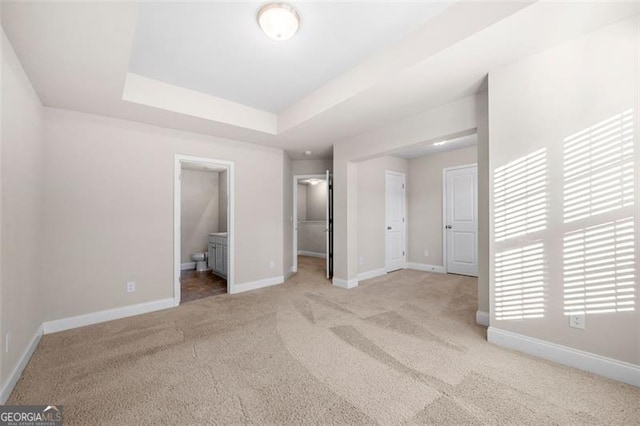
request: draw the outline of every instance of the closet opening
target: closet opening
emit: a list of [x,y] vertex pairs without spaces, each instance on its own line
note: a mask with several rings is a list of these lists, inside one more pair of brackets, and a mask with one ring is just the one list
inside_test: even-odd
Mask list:
[[309,175],[295,175],[293,181],[293,222],[294,226],[293,235],[293,272],[303,270],[307,272],[321,273],[328,279],[332,278],[333,264],[333,248],[332,178],[328,170],[325,174]]

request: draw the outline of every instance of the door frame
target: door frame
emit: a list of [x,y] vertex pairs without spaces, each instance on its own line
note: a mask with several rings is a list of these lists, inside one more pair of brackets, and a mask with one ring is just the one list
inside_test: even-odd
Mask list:
[[[443,235],[442,240],[443,246],[442,252],[443,266],[444,274],[448,273],[448,263],[447,240],[447,231],[445,223],[446,222],[447,204],[447,200],[446,175],[448,171],[473,167],[476,167],[476,196],[478,191],[477,184],[478,184],[477,177],[477,172],[478,164],[477,163],[470,163],[462,165],[448,167],[442,169],[442,219],[441,226]],[[477,256],[478,238],[478,227],[476,227],[476,254]],[[478,224],[477,215],[478,212],[476,210],[476,224]]]
[[182,163],[188,163],[206,166],[215,166],[227,168],[227,216],[228,250],[227,293],[232,294],[235,281],[235,250],[235,220],[235,199],[234,194],[235,182],[234,162],[225,160],[176,154],[174,157],[174,263],[174,289],[173,293],[174,301],[174,306],[180,305],[181,293],[180,277],[181,271],[181,181]]
[[408,201],[406,184],[406,173],[390,170],[385,170],[385,187],[384,191],[385,201],[385,216],[384,229],[385,243],[384,247],[385,273],[389,272],[389,267],[387,263],[387,248],[388,244],[387,231],[387,208],[388,200],[386,187],[387,177],[389,175],[395,175],[402,176],[403,180],[404,189],[403,193],[404,215],[403,240],[404,244],[403,249],[404,254],[403,259],[403,265],[401,269],[406,269],[407,265],[408,243],[407,239],[408,219]]
[[303,175],[293,175],[293,215],[292,213],[293,220],[292,227],[293,239],[292,254],[293,258],[292,269],[292,273],[296,273],[298,269],[298,242],[297,219],[297,199],[298,201],[297,189],[298,181],[308,179],[319,179],[325,182],[326,178],[326,174],[307,174]]

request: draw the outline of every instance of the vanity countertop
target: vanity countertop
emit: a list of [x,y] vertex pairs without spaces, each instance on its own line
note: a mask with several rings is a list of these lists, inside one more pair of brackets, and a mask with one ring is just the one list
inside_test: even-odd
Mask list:
[[228,233],[226,232],[220,232],[216,233],[209,233],[210,236],[216,236],[227,237],[228,235]]

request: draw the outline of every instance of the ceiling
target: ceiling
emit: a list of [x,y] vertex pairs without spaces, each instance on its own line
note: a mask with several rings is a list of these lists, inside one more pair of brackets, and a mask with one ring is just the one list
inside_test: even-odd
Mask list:
[[[477,145],[477,133],[450,139],[441,139],[437,141],[429,141],[416,144],[392,151],[387,154],[398,157],[408,159],[413,159],[432,154],[453,150],[469,147]],[[445,142],[444,144],[438,145],[434,145],[434,143],[440,143]]]
[[129,69],[133,73],[239,103],[272,113],[277,113],[309,94],[368,56],[399,40],[447,8],[450,3],[420,2],[377,3],[291,2],[301,17],[301,26],[296,36],[284,43],[269,39],[257,25],[256,15],[262,4],[254,2],[238,2],[186,3],[141,3],[133,44]]
[[[293,159],[330,158],[333,145],[398,120],[471,95],[481,89],[489,71],[639,12],[639,2],[457,2],[446,5],[363,2],[296,2],[302,16],[300,33],[286,43],[270,42],[258,32],[254,16],[261,3],[170,4],[125,2],[5,2],[1,3],[3,27],[44,106],[91,113],[284,149]],[[351,16],[352,31],[368,34],[351,34],[344,23],[332,13],[339,8]],[[209,28],[206,17],[222,27]],[[218,10],[211,16],[197,11]],[[278,70],[278,63],[293,67]],[[312,156],[302,154],[311,149]],[[384,15],[384,25],[378,20]]]

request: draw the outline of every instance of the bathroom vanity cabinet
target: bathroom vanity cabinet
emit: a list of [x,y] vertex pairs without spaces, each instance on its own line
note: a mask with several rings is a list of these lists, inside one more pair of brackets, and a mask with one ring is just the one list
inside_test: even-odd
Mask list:
[[208,263],[208,265],[213,273],[224,278],[227,278],[228,260],[228,233],[209,233]]

